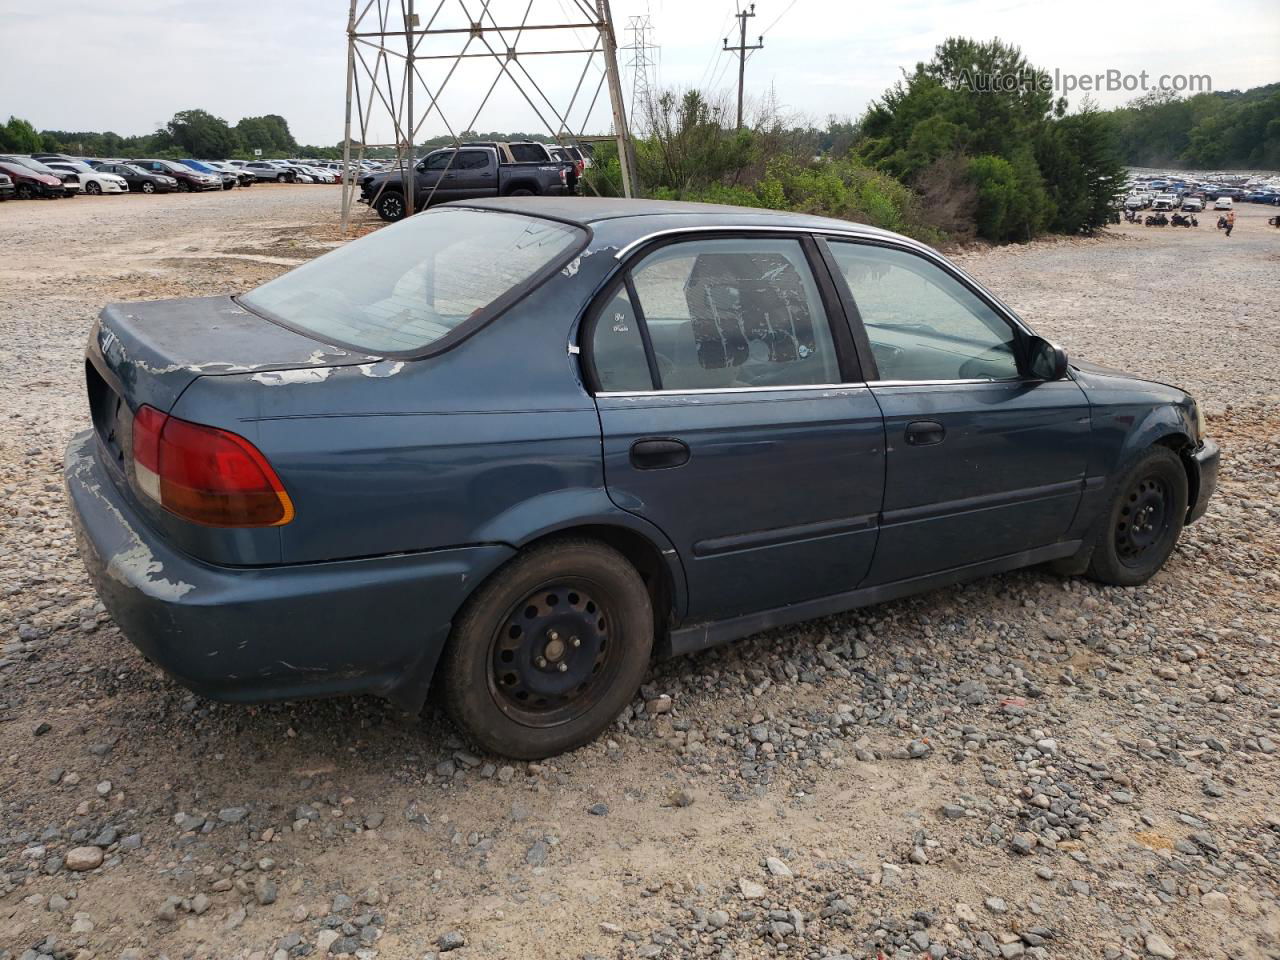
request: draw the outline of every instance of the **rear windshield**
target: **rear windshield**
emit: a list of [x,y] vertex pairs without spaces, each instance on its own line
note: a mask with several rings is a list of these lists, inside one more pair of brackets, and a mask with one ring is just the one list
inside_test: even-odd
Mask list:
[[541,144],[525,144],[513,143],[508,146],[515,162],[544,162],[548,157],[547,151]]
[[245,307],[331,343],[346,344],[377,355],[418,351],[434,343],[554,262],[583,240],[583,230],[557,222],[502,212],[467,209],[442,209],[414,216],[337,249],[267,283],[241,298]]

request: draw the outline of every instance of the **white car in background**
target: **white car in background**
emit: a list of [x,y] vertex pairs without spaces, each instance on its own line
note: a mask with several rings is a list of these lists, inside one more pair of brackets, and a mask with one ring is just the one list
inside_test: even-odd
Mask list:
[[129,193],[129,184],[124,178],[117,175],[100,171],[82,161],[68,159],[46,161],[45,165],[61,173],[70,172],[79,176],[82,192],[89,195]]
[[1217,199],[1214,204],[1214,210],[1233,210],[1233,201],[1231,197],[1222,196]]

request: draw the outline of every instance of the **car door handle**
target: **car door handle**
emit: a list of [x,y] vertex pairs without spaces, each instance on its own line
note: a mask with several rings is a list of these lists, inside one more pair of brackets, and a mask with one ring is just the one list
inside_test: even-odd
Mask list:
[[644,470],[663,469],[682,466],[690,460],[690,450],[685,443],[677,439],[661,438],[637,440],[630,448],[630,459],[634,467]]
[[945,437],[945,429],[942,424],[935,421],[924,420],[908,423],[905,432],[905,440],[910,445],[922,446],[941,443]]

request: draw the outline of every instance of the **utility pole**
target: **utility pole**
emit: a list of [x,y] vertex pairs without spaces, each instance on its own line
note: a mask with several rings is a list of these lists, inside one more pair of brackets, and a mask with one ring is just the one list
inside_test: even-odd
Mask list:
[[740,20],[740,42],[737,46],[729,47],[727,37],[724,41],[724,50],[736,52],[739,57],[739,68],[737,110],[737,129],[741,129],[743,125],[743,106],[746,56],[748,51],[761,49],[763,45],[763,37],[759,35],[757,44],[748,46],[746,42],[746,30],[747,18],[755,16],[755,3],[751,3],[749,9],[740,10],[735,16]]

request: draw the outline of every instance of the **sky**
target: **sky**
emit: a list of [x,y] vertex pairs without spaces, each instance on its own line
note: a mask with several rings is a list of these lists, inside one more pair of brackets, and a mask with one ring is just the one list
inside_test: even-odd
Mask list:
[[[179,110],[201,107],[233,123],[241,117],[273,113],[285,116],[300,143],[334,144],[343,137],[349,4],[341,0],[109,0],[60,0],[56,3],[0,0],[0,120],[17,114],[41,129],[110,130],[126,135],[152,132]],[[751,54],[745,69],[749,105],[772,93],[783,114],[821,124],[830,116],[855,117],[947,36],[996,37],[1018,45],[1035,66],[1072,75],[1147,73],[1151,85],[1164,76],[1208,75],[1214,90],[1243,89],[1280,80],[1280,4],[1270,0],[1164,0],[1157,4],[1127,0],[1078,0],[1068,5],[1032,0],[909,0],[893,3],[854,3],[849,0],[760,0],[748,25],[748,44],[764,33],[763,48]],[[518,61],[550,101],[549,105],[521,74],[522,85],[537,111],[478,39],[468,49],[485,55],[464,60],[439,94],[440,111],[423,116],[428,90],[439,90],[451,60],[421,60],[415,92],[420,139],[454,129],[538,131],[563,115],[573,129],[604,134],[610,122],[606,90],[588,113],[600,76],[599,55],[588,65],[587,55],[524,56]],[[715,89],[731,100],[737,80],[736,58],[720,50],[725,36],[736,42],[738,0],[612,0],[612,12],[621,47],[631,43],[630,17],[650,16],[658,85]],[[461,27],[483,8],[484,0],[414,0],[423,24],[438,10],[435,27]],[[591,46],[591,31],[529,31],[518,39],[518,51]],[[576,5],[594,0],[533,0],[528,24],[585,21]],[[452,55],[467,43],[466,32],[422,40],[417,55]],[[498,27],[520,23],[530,0],[488,0]],[[387,141],[395,135],[386,110],[375,98],[368,142]],[[379,2],[399,10],[408,0],[358,0],[372,7],[360,29],[372,29]],[[1090,94],[1102,106],[1119,105],[1135,95],[1123,90]],[[625,96],[631,99],[630,50],[619,51]],[[361,45],[370,69],[378,67],[374,47]],[[366,100],[372,93],[363,67],[357,63]],[[488,34],[493,49],[502,52],[505,42]],[[577,101],[572,94],[587,69]]]

